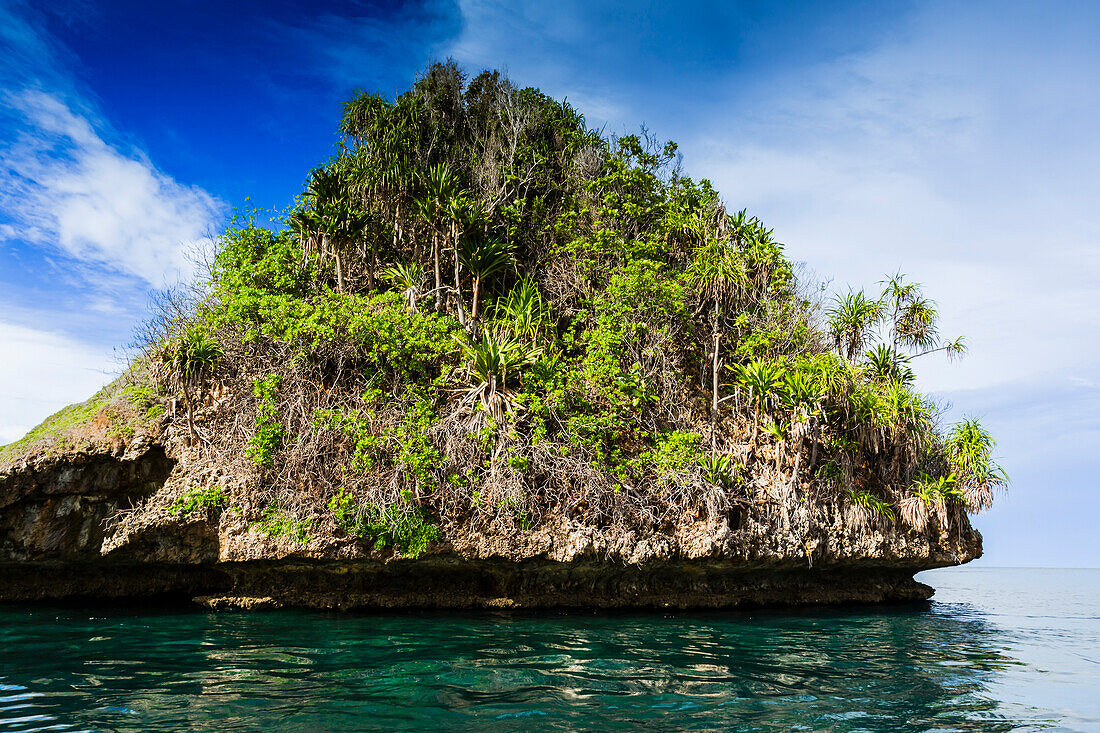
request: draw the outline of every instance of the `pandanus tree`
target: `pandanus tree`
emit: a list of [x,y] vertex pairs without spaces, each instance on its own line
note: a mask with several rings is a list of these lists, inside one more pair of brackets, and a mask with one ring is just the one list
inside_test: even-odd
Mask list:
[[383,271],[382,276],[391,282],[394,287],[402,292],[406,300],[406,308],[413,312],[417,312],[417,303],[423,291],[427,274],[424,266],[416,262],[398,263]]
[[826,311],[829,331],[838,352],[850,360],[854,360],[872,337],[874,330],[882,315],[882,303],[878,300],[868,298],[861,289],[836,297],[833,306]]
[[518,338],[537,341],[542,337],[551,317],[550,310],[533,279],[528,276],[520,280],[505,297],[498,299],[494,309],[494,318],[499,322],[506,325],[511,334]]
[[1006,484],[1007,478],[1004,472],[991,456],[996,444],[992,436],[977,419],[969,418],[951,426],[945,444],[945,453],[952,472],[957,478],[959,487],[968,509],[972,512],[982,511],[992,506],[994,490]]
[[[966,352],[965,340],[961,337],[951,341],[941,342],[938,335],[938,315],[934,303],[924,296],[919,284],[906,282],[904,275],[898,273],[883,282],[884,290],[878,299],[869,297],[864,291],[852,291],[836,297],[833,304],[826,312],[829,333],[839,354],[854,362],[865,349],[873,344],[880,329],[885,332],[885,342],[874,352],[875,366],[880,371],[903,373],[908,361],[931,353],[944,352],[950,357],[958,357]],[[890,369],[882,369],[881,359],[888,355],[892,363]]]
[[203,328],[194,326],[165,341],[160,347],[158,355],[159,366],[168,378],[184,397],[189,435],[189,439],[192,443],[195,437],[194,416],[194,394],[200,390],[213,371],[222,354],[221,346],[215,338]]
[[289,216],[288,223],[297,234],[307,256],[315,250],[321,260],[331,259],[334,263],[338,290],[345,290],[345,263],[347,252],[360,241],[367,224],[365,213],[354,196],[348,181],[348,170],[346,161],[338,160],[331,165],[318,168],[311,174],[300,207]]
[[462,199],[465,195],[453,170],[445,162],[431,167],[421,179],[422,195],[419,201],[421,218],[428,224],[432,238],[432,248],[431,257],[433,265],[436,311],[441,310],[443,301],[439,294],[443,287],[442,277],[441,256],[442,249],[451,243],[450,236],[452,232],[452,216],[458,209],[455,199]]
[[485,413],[498,422],[502,421],[506,412],[515,408],[515,395],[509,385],[517,382],[523,367],[533,364],[543,353],[542,348],[527,340],[506,333],[483,329],[475,341],[458,340],[466,360],[466,370],[471,382],[462,403],[469,407],[479,402]]
[[729,239],[707,238],[701,246],[697,248],[688,275],[698,294],[699,311],[707,311],[711,324],[710,342],[708,349],[710,356],[712,401],[711,406],[710,442],[712,451],[716,444],[716,431],[719,405],[721,401],[719,394],[719,375],[721,368],[721,341],[727,316],[733,309],[750,282],[750,275],[741,254]]
[[459,245],[459,257],[463,265],[470,274],[473,279],[470,317],[471,325],[476,323],[479,311],[480,292],[483,279],[512,268],[514,264],[513,249],[510,244],[502,240],[478,236],[465,238]]
[[909,366],[909,357],[900,354],[893,348],[886,344],[880,344],[874,349],[865,353],[864,359],[860,366],[863,372],[873,381],[880,384],[888,384],[895,381],[909,386],[915,381],[915,374]]
[[[795,459],[792,476],[792,484],[796,483],[801,464],[802,445],[805,439],[812,434],[816,437],[822,416],[822,402],[824,398],[824,392],[821,385],[811,374],[804,371],[790,371],[785,376],[781,391],[782,406],[790,413],[790,433],[794,443],[793,452]],[[814,455],[811,461],[811,468],[816,459],[816,438],[813,447]]]
[[744,391],[753,410],[753,428],[750,440],[750,454],[755,452],[762,415],[784,380],[784,369],[779,363],[755,360],[746,365],[735,365],[736,383]]
[[[880,301],[888,331],[887,337],[895,355],[895,364],[942,351],[950,358],[956,358],[966,354],[966,347],[963,337],[959,337],[952,341],[941,341],[938,334],[938,313],[933,302],[924,296],[920,284],[906,282],[903,274],[897,273],[884,282],[885,288]],[[907,356],[903,349],[915,352]]]
[[[364,207],[379,214],[379,219],[391,228],[393,254],[402,253],[406,239],[406,218],[408,214],[408,200],[415,176],[416,144],[418,121],[411,105],[401,100],[392,103],[377,95],[361,92],[344,105],[341,128],[358,172],[356,190]],[[378,267],[378,256],[371,256],[371,270]],[[377,250],[380,237],[376,236],[372,250]],[[367,276],[373,284],[373,275]]]
[[924,533],[932,517],[936,517],[944,529],[949,527],[949,510],[964,500],[962,493],[957,485],[957,477],[953,472],[945,476],[934,477],[922,472],[914,481],[911,487],[909,496],[903,498],[900,503],[901,518],[918,532]]

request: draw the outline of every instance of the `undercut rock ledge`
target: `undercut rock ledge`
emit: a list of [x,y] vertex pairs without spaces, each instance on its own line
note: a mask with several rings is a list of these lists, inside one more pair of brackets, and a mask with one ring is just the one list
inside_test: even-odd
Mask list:
[[[762,522],[756,514],[733,515],[718,524],[686,523],[658,535],[610,534],[561,518],[528,532],[506,536],[461,531],[447,536],[419,559],[406,559],[388,551],[380,553],[332,528],[316,527],[309,543],[299,548],[288,538],[268,538],[255,532],[236,510],[197,519],[177,519],[164,512],[166,481],[176,464],[155,441],[138,441],[112,452],[42,457],[0,470],[0,601],[180,600],[215,609],[249,609],[288,606],[331,609],[523,609],[546,608],[653,609],[709,609],[920,601],[931,597],[933,589],[912,579],[917,571],[962,563],[981,556],[981,535],[968,525],[946,532],[918,533],[889,524],[868,529],[847,528],[839,509],[777,504]],[[119,520],[119,511],[135,508]]]

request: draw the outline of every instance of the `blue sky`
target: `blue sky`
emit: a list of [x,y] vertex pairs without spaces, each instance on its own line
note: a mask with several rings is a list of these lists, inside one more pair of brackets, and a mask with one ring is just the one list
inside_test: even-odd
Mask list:
[[357,88],[396,93],[429,61],[452,57],[468,69],[501,68],[517,81],[569,99],[594,126],[627,133],[641,126],[680,143],[688,173],[713,179],[731,208],[747,207],[773,227],[792,258],[837,288],[870,285],[899,268],[923,284],[942,309],[945,335],[967,334],[972,354],[960,364],[921,364],[921,384],[955,415],[977,414],[994,430],[1013,486],[994,509],[974,520],[986,537],[986,565],[1099,566],[1094,519],[1100,515],[1100,189],[1100,44],[1100,5],[1084,2],[648,3],[481,1],[403,3],[187,2],[27,3],[0,0],[0,443],[12,441],[61,405],[84,398],[120,370],[151,293],[191,273],[191,252],[202,251],[237,206],[285,207],[293,200],[309,167],[333,150],[340,102]]

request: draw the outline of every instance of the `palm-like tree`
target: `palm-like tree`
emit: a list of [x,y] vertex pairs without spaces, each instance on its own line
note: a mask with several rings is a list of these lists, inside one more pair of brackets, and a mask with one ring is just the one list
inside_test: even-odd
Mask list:
[[467,236],[488,238],[489,214],[483,202],[463,191],[449,200],[447,208],[447,214],[450,220],[450,238],[453,248],[453,288],[458,301],[457,309],[460,322],[466,326],[465,311],[462,302],[461,272],[463,263],[462,250]]
[[704,480],[716,486],[726,486],[734,480],[739,472],[740,467],[732,453],[709,453],[700,458],[699,464]]
[[[938,314],[934,302],[924,296],[920,284],[906,282],[903,274],[897,273],[884,281],[885,288],[880,300],[888,329],[888,337],[894,351],[896,364],[906,359],[912,359],[942,351],[950,358],[958,358],[965,354],[967,349],[964,338],[960,337],[952,341],[940,341],[938,333]],[[906,358],[901,349],[907,349],[917,352]]]
[[316,250],[322,261],[331,258],[334,262],[337,280],[337,289],[343,291],[345,284],[345,261],[348,251],[361,240],[368,221],[350,185],[350,165],[347,160],[339,158],[330,165],[318,168],[311,173],[301,204],[288,218],[288,224],[297,234],[307,255]]
[[712,394],[710,434],[711,450],[716,446],[716,431],[720,394],[719,375],[721,367],[720,347],[725,318],[749,286],[751,279],[743,258],[737,248],[729,241],[710,237],[696,250],[694,259],[688,271],[689,280],[697,290],[700,308],[709,311],[711,323],[711,342],[709,346],[712,377]]
[[467,361],[466,368],[471,380],[471,385],[466,391],[465,404],[470,405],[476,400],[480,402],[486,413],[499,423],[506,413],[514,408],[514,394],[509,387],[509,377],[517,377],[522,368],[535,362],[543,353],[543,349],[526,340],[507,334],[494,332],[489,329],[483,329],[478,339],[472,342],[460,340],[459,344]]
[[768,362],[755,360],[746,365],[735,365],[736,383],[745,390],[750,403],[754,411],[752,436],[750,440],[751,451],[755,451],[761,416],[784,379],[785,371],[782,365],[776,362]]
[[933,515],[944,528],[949,528],[949,508],[965,501],[963,493],[957,486],[957,477],[953,472],[945,476],[934,477],[922,472],[913,482],[909,495],[902,500],[900,508],[903,519],[918,532],[924,533]]
[[889,505],[881,498],[866,490],[861,489],[847,488],[844,493],[847,500],[846,520],[851,525],[862,530],[867,528],[873,519],[877,518],[883,520],[894,521],[894,514]]
[[800,370],[787,372],[780,392],[784,407],[790,412],[790,432],[795,442],[793,449],[795,461],[792,473],[792,484],[796,484],[801,464],[802,443],[808,435],[813,434],[815,438],[812,450],[811,469],[816,461],[816,436],[823,413],[822,409],[825,392],[820,384],[810,373]]
[[382,275],[405,295],[407,309],[414,312],[417,310],[417,302],[422,292],[426,278],[426,270],[423,265],[415,262],[399,263],[392,266],[383,271]]
[[975,512],[987,509],[992,505],[995,488],[1007,485],[1007,476],[992,458],[995,442],[991,435],[977,419],[969,418],[951,426],[944,446],[946,456],[969,510]]
[[510,244],[502,240],[479,237],[471,237],[463,239],[459,246],[459,258],[473,279],[471,306],[471,325],[476,322],[478,315],[480,291],[483,279],[508,269],[514,265],[513,250]]
[[423,194],[419,202],[421,218],[428,224],[432,234],[432,257],[436,297],[436,310],[442,310],[443,299],[438,294],[442,287],[441,251],[446,245],[452,230],[451,213],[457,210],[453,200],[464,196],[456,176],[446,162],[431,167],[421,180]]
[[880,344],[874,349],[866,352],[861,366],[863,371],[872,381],[882,384],[893,382],[899,382],[906,385],[911,385],[915,379],[915,374],[908,365],[909,357],[898,353],[895,349],[886,344]]
[[222,354],[221,346],[215,338],[203,328],[193,326],[163,343],[159,351],[159,363],[170,379],[182,393],[185,401],[190,442],[195,439],[193,393],[200,390],[213,371]]
[[494,308],[494,318],[506,325],[506,327],[515,337],[537,341],[546,327],[550,316],[550,311],[534,281],[529,277],[523,277],[506,296],[498,300]]
[[853,361],[860,353],[871,336],[876,325],[882,317],[882,303],[878,300],[870,299],[861,291],[851,291],[845,295],[836,297],[833,306],[826,311],[829,329],[838,353]]

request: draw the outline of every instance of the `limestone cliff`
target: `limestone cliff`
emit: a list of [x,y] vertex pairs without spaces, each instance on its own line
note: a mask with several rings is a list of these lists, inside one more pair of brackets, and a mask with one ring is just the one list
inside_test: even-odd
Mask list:
[[168,512],[179,493],[170,478],[182,469],[172,447],[153,435],[137,435],[123,442],[87,444],[82,450],[27,455],[0,470],[0,600],[177,598],[222,608],[291,605],[327,608],[477,608],[548,607],[729,608],[762,605],[859,603],[925,599],[932,589],[911,580],[916,571],[966,562],[981,555],[981,536],[968,525],[919,533],[896,525],[848,527],[841,507],[778,499],[764,501],[752,511],[734,510],[720,521],[682,523],[658,534],[602,533],[580,523],[559,520],[526,532],[500,533],[466,530],[445,536],[418,559],[408,559],[391,549],[377,550],[318,518],[304,542],[287,535],[269,536],[245,519],[252,507],[232,506],[180,516]]

